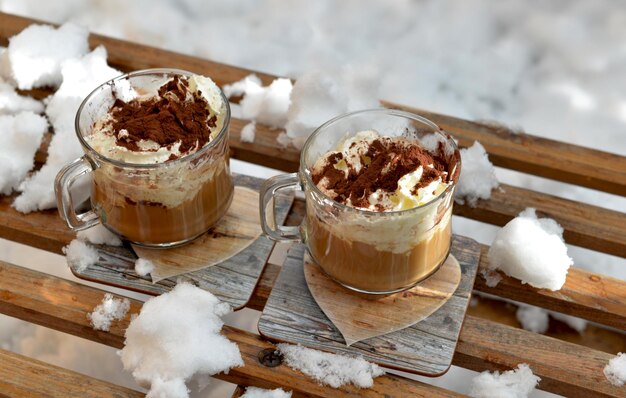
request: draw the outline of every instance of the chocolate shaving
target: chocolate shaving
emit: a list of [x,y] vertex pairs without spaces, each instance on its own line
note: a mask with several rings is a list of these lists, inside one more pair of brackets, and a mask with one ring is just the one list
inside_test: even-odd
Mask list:
[[[156,142],[161,147],[171,148],[175,143],[180,142],[179,152],[184,153],[203,146],[210,141],[211,129],[216,126],[216,117],[211,115],[207,101],[198,93],[190,93],[188,89],[189,84],[186,79],[177,76],[159,88],[157,96],[146,99],[136,98],[127,103],[117,98],[110,111],[112,116],[110,123],[116,137],[116,144],[132,151],[142,151],[138,144],[139,140],[150,140]],[[167,160],[172,160],[177,157],[171,157]]]
[[[386,136],[375,140],[371,143],[365,156],[371,160],[368,165],[361,159],[363,165],[358,172],[350,166],[346,177],[345,171],[338,170],[335,166],[343,157],[342,153],[335,152],[329,155],[323,168],[312,173],[313,182],[317,185],[325,178],[325,189],[334,191],[336,195],[335,200],[345,204],[349,201],[353,207],[370,207],[369,196],[378,190],[393,192],[398,189],[398,182],[403,176],[416,170],[422,165],[423,172],[420,180],[413,190],[425,187],[435,180],[440,179],[447,181],[447,173],[449,165],[442,151],[434,155],[427,151],[416,143],[402,139],[393,139]],[[377,211],[385,211],[380,205],[375,207]]]

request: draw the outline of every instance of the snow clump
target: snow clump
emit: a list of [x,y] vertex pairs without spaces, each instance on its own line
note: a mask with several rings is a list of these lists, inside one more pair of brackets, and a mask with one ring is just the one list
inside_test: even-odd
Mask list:
[[149,388],[148,397],[158,397],[163,396],[184,398],[189,395],[184,383],[198,373],[211,375],[244,365],[238,346],[219,333],[224,323],[221,317],[232,311],[228,303],[223,303],[210,293],[187,283],[179,283],[173,290],[149,300],[144,304],[139,315],[130,323],[125,335],[125,347],[119,352],[125,370],[130,371],[137,382],[144,387]]

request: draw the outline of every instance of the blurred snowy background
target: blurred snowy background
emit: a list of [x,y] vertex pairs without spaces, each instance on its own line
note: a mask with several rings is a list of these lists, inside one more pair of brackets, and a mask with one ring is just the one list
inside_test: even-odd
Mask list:
[[[464,1],[367,1],[363,0],[313,1],[249,0],[244,1],[168,0],[159,1],[139,0],[0,0],[0,10],[58,23],[74,21],[95,32],[296,79],[311,70],[359,79],[384,99],[469,119],[495,120],[536,135],[626,155],[626,4],[609,0],[497,1],[478,0]],[[113,349],[4,317],[0,321],[0,346],[94,376],[134,387],[131,376],[124,373]],[[622,211],[626,210],[625,198],[498,169],[499,181]],[[32,267],[73,280],[62,257],[0,240],[0,260]],[[626,280],[626,260],[570,246],[575,265]],[[456,218],[455,231],[489,244],[497,228]],[[466,371],[456,369],[434,382],[467,393]],[[232,315],[229,323],[252,331],[256,330],[256,312],[247,310]],[[236,161],[233,170],[264,177],[278,172]],[[197,396],[227,396],[232,387],[218,381]]]

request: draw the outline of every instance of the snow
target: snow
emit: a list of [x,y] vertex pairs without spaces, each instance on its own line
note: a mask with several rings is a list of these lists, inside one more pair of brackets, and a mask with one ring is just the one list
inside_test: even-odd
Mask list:
[[[325,70],[343,65],[375,66],[381,98],[463,118],[498,120],[533,134],[620,154],[626,153],[626,142],[623,137],[626,120],[626,83],[622,48],[626,27],[626,9],[611,1],[571,1],[562,7],[549,2],[539,2],[530,6],[524,1],[496,3],[484,0],[473,0],[461,3],[449,1],[394,2],[358,1],[278,2],[267,0],[256,2],[203,1],[186,0],[180,3],[139,1],[110,3],[93,0],[61,0],[50,2],[35,0],[2,0],[1,10],[62,23],[69,20],[86,25],[92,31],[296,79],[313,68]],[[498,179],[509,184],[622,211],[626,206],[625,198],[498,169]],[[579,267],[624,279],[624,259],[570,246],[569,253]],[[77,351],[88,349],[73,342],[65,345],[58,365],[78,364],[78,368],[99,371],[98,378],[110,377],[103,369],[115,370],[103,362],[95,366]],[[484,236],[482,243],[490,243],[493,237],[490,227],[457,217],[454,227],[457,232],[473,237]],[[168,20],[167,33],[156,21]],[[28,338],[28,343],[41,342],[45,337]],[[59,342],[67,342],[73,336],[61,335]],[[101,345],[93,344],[89,352],[95,352]],[[283,145],[291,141],[285,133]]]
[[531,368],[526,364],[519,364],[516,369],[503,372],[490,372],[486,371],[473,378],[469,395],[475,398],[525,398],[532,392],[541,379],[533,374]]
[[119,352],[125,369],[130,372],[139,384],[150,389],[149,396],[166,396],[170,393],[177,397],[188,397],[182,390],[181,385],[197,373],[211,375],[222,372],[226,372],[233,367],[244,366],[238,347],[220,334],[223,323],[221,317],[232,311],[229,305],[221,302],[213,294],[186,283],[179,283],[173,290],[147,301],[143,306],[139,315],[130,323],[125,335],[125,347]]
[[291,392],[287,392],[280,388],[271,390],[263,389],[255,387],[247,387],[245,393],[240,398],[291,398],[292,394]]
[[370,388],[373,384],[373,379],[384,374],[384,371],[377,365],[366,361],[360,357],[353,357],[323,352],[298,345],[280,344],[277,347],[284,357],[283,363],[293,369],[297,370],[314,379],[321,384],[328,385],[334,388],[338,388],[343,385],[350,383],[360,388]]
[[588,322],[583,319],[565,314],[547,310],[535,306],[519,303],[515,303],[519,306],[516,312],[516,316],[523,329],[538,333],[544,333],[548,330],[549,324],[549,316],[564,323],[579,333],[582,333],[586,328]]
[[549,317],[548,312],[541,308],[535,306],[520,304],[516,312],[516,316],[523,329],[537,333],[543,334],[547,331],[549,324]]
[[98,261],[99,257],[97,250],[82,241],[76,239],[71,241],[69,245],[63,248],[63,252],[66,256],[67,265],[79,272],[84,270],[91,265],[95,264]]
[[[95,88],[106,81],[122,73],[108,66],[106,61],[107,55],[106,49],[101,46],[79,59],[67,60],[63,65],[62,69],[63,83],[47,103],[46,113],[55,132],[48,149],[48,157],[45,165],[36,173],[22,184],[19,189],[23,193],[14,201],[13,206],[20,212],[27,213],[37,210],[42,210],[56,207],[56,201],[54,193],[54,179],[62,167],[82,155],[83,151],[75,134],[74,121],[78,108],[84,98]],[[82,192],[82,199],[87,198],[87,192]]]
[[568,256],[566,247],[559,232],[563,229],[553,220],[542,218],[537,218],[534,209],[527,209],[499,230],[488,252],[489,261],[488,266],[489,271],[501,270],[506,274],[537,288],[544,288],[555,291],[560,289],[565,283],[567,272],[572,263],[572,259]]
[[116,320],[120,320],[124,318],[130,307],[130,301],[126,298],[117,298],[109,293],[105,293],[103,300],[99,305],[95,307],[93,311],[87,315],[90,322],[95,330],[109,331],[112,321]]
[[138,258],[135,263],[135,271],[138,275],[143,276],[150,274],[154,271],[154,264],[149,260],[142,258]]
[[120,237],[109,230],[101,224],[98,224],[90,228],[77,233],[77,238],[82,241],[100,245],[121,246],[122,244]]
[[189,395],[189,390],[186,385],[184,380],[181,378],[177,378],[169,380],[164,380],[157,376],[152,382],[151,388],[145,398],[187,398]]
[[254,122],[250,122],[243,127],[241,131],[240,139],[242,142],[246,142],[250,143],[254,142],[256,130],[256,123]]
[[13,114],[25,111],[30,111],[36,113],[42,113],[44,109],[43,104],[39,101],[31,97],[18,94],[13,86],[8,83],[4,82],[0,78],[0,115]]
[[301,148],[308,137],[315,129],[327,121],[346,112],[379,107],[378,96],[378,86],[372,80],[360,73],[350,74],[351,70],[346,69],[336,75],[320,72],[314,72],[306,73],[299,77],[294,86],[291,96],[291,103],[289,107],[287,116],[286,133],[296,148]]
[[604,375],[610,382],[612,384],[619,387],[623,386],[626,382],[626,353],[618,353],[615,357],[610,360],[603,370]]
[[302,147],[307,137],[319,126],[335,116],[351,111],[378,107],[378,86],[368,70],[363,71],[350,68],[344,68],[335,74],[320,72],[312,72],[301,75],[293,86],[289,79],[277,78],[268,86],[263,86],[257,75],[250,75],[240,81],[225,86],[224,91],[227,97],[244,95],[237,109],[236,106],[233,114],[238,117],[274,127],[286,129],[286,136],[279,136],[279,143],[284,146],[287,142],[286,137],[298,148]]
[[239,102],[240,110],[240,117],[244,119],[251,120],[277,128],[285,127],[287,111],[290,103],[290,97],[293,87],[290,79],[280,78],[276,79],[268,86],[263,86],[259,78],[255,75],[250,75],[240,81],[224,87],[225,96],[230,97],[234,95],[238,96],[243,95],[243,99]]
[[3,70],[4,77],[15,81],[19,89],[29,89],[46,86],[58,87],[62,80],[61,73],[62,65],[66,60],[80,57],[88,52],[88,30],[73,23],[67,23],[57,29],[48,25],[31,25],[15,36],[9,39],[9,46],[3,54],[5,66],[8,62],[8,70]]
[[47,130],[48,124],[45,118],[32,112],[27,111],[19,113],[15,115],[4,115],[0,114],[0,137],[2,140],[2,145],[0,145],[0,194],[8,195],[19,186],[34,165],[34,156],[41,143],[44,134]]
[[483,146],[476,140],[471,147],[461,149],[461,174],[455,192],[455,201],[463,205],[466,200],[470,207],[475,207],[478,199],[488,200],[491,196],[491,191],[499,186],[495,173],[494,165],[489,161],[488,156]]

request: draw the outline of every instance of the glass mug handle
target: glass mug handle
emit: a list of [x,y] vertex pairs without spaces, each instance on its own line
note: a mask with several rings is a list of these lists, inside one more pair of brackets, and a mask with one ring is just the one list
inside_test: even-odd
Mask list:
[[55,179],[55,192],[59,213],[61,217],[71,229],[77,231],[86,229],[98,223],[99,219],[96,213],[92,210],[78,214],[75,209],[71,196],[70,189],[76,179],[93,171],[93,167],[86,157],[82,156],[71,163],[66,165],[57,175]]
[[277,192],[282,189],[293,187],[298,189],[302,189],[298,173],[293,173],[275,176],[265,180],[261,187],[260,194],[260,206],[261,224],[263,232],[271,239],[277,241],[302,241],[301,231],[299,226],[285,226],[279,225],[276,221],[274,199]]

